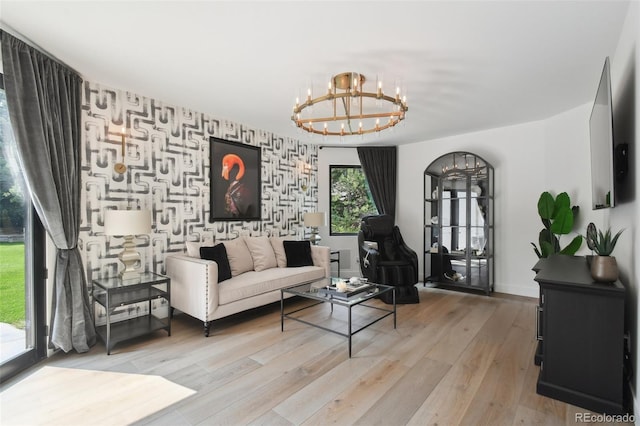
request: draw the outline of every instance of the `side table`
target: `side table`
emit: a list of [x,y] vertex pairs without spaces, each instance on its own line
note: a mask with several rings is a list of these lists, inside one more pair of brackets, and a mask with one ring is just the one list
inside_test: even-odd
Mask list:
[[[92,280],[93,287],[94,319],[96,323],[96,333],[104,341],[108,355],[114,345],[121,341],[148,334],[157,330],[165,329],[170,337],[171,333],[170,302],[170,278],[165,276],[146,271],[136,278],[123,280],[119,277],[111,277]],[[140,314],[121,321],[112,322],[112,316],[118,308],[129,311],[128,306],[145,301],[143,310]],[[98,326],[96,316],[96,303],[102,306],[106,313],[106,324]],[[152,302],[156,299],[160,300],[161,305],[167,305],[166,316],[163,314],[165,309],[157,309],[157,305]]]
[[330,254],[330,263],[338,262],[337,263],[337,277],[340,277],[340,251],[338,250],[336,251],[331,251]]

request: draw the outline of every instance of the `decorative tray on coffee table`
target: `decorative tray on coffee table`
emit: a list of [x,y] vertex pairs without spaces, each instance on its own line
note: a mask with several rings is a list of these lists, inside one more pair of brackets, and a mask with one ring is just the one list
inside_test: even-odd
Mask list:
[[348,299],[356,295],[370,290],[376,286],[368,283],[366,279],[362,278],[355,280],[347,280],[339,278],[331,278],[331,284],[327,286],[318,289],[318,293],[332,296],[333,297],[343,299]]

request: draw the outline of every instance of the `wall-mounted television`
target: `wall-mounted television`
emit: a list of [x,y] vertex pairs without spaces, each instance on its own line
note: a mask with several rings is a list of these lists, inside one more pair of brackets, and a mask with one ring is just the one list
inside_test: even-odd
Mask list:
[[593,210],[615,206],[614,181],[614,150],[613,113],[609,58],[607,57],[604,64],[589,122],[590,134],[591,167],[592,185],[592,206]]

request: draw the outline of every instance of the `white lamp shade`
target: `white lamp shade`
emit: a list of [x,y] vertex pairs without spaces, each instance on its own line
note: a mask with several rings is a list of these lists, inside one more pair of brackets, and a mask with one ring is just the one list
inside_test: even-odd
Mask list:
[[303,219],[305,227],[317,227],[326,225],[326,218],[324,212],[312,212],[308,213],[304,213]]
[[123,236],[128,235],[134,235],[149,234],[151,231],[151,212],[148,210],[107,210],[105,213],[105,218],[104,229],[105,235],[119,235]]

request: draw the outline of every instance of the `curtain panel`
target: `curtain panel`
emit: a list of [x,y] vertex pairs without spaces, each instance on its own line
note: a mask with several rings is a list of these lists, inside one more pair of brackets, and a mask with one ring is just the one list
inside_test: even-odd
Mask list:
[[32,202],[48,234],[57,248],[56,265],[53,280],[54,289],[51,318],[49,344],[50,348],[59,348],[66,352],[74,349],[78,352],[87,352],[96,339],[84,269],[77,245],[80,221],[81,131],[81,88],[82,80],[77,73],[2,30],[0,33],[6,93],[11,124],[14,131],[19,157]]
[[357,150],[360,162],[371,191],[373,200],[380,214],[387,214],[393,217],[395,224],[396,197],[397,167],[396,163],[397,153],[396,146],[391,147],[358,147]]

